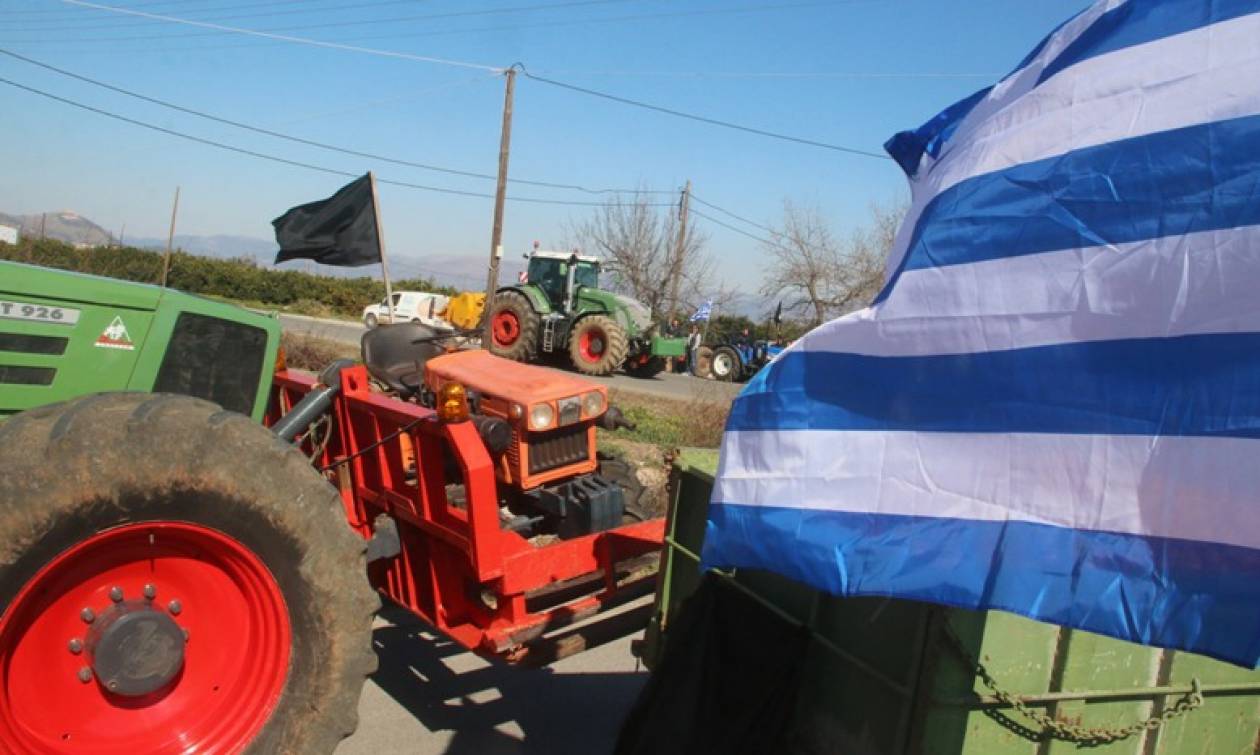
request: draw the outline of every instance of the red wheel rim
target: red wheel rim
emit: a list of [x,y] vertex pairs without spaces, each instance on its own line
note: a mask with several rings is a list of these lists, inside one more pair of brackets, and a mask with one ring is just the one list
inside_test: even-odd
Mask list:
[[520,335],[520,322],[515,314],[507,309],[496,314],[493,319],[492,326],[493,339],[496,345],[503,347],[508,347],[515,343]]
[[[31,753],[218,753],[239,751],[257,735],[279,700],[288,671],[291,631],[283,595],[267,567],[243,544],[215,530],[187,523],[165,522],[127,525],[99,533],[57,556],[22,587],[0,624],[0,751]],[[70,641],[84,638],[89,627],[82,614],[85,607],[104,617],[114,604],[110,590],[119,587],[128,602],[142,602],[146,584],[155,587],[155,598],[146,605],[165,613],[188,632],[182,669],[161,689],[139,697],[112,695],[94,675],[82,682],[80,672],[91,665],[87,651],[73,652]]]
[[584,361],[592,364],[600,361],[605,351],[606,339],[604,331],[598,327],[591,327],[580,334],[579,341],[579,351]]

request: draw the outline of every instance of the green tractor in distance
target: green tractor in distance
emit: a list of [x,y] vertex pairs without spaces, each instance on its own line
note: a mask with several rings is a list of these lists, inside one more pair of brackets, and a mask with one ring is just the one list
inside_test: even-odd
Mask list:
[[584,375],[603,376],[622,368],[635,377],[651,377],[664,370],[667,358],[685,355],[685,339],[658,336],[650,311],[639,301],[599,288],[599,259],[589,256],[535,249],[530,255],[525,282],[498,290],[492,303],[490,352],[521,362],[534,362],[543,354],[567,352],[570,363]]

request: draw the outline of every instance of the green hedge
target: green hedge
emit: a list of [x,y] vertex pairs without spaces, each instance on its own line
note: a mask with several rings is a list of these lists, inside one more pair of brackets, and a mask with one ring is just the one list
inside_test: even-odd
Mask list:
[[[284,308],[301,303],[314,303],[333,313],[358,316],[365,305],[385,298],[383,281],[366,277],[343,278],[264,268],[247,259],[219,259],[197,256],[180,251],[173,254],[168,283],[170,287],[191,293],[223,297]],[[16,245],[0,243],[0,258],[49,267],[146,283],[160,282],[163,253],[128,247],[97,247],[82,249],[55,240],[22,240]],[[440,286],[430,279],[419,278],[393,281],[394,290],[415,290],[454,294],[457,290],[448,286]]]

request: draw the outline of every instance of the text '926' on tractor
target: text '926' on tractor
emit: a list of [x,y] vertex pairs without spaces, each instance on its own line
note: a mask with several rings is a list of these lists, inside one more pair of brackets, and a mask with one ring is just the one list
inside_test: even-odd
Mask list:
[[275,318],[162,288],[0,262],[0,534],[7,546],[0,555],[0,753],[329,753],[355,728],[360,687],[378,663],[372,644],[372,620],[382,596],[472,652],[511,663],[544,663],[641,629],[647,620],[664,523],[639,507],[642,491],[629,466],[596,453],[596,428],[626,425],[602,388],[575,376],[505,360],[483,351],[448,351],[430,329],[411,323],[382,326],[364,336],[361,364],[338,362],[317,375],[285,368]]
[[492,304],[490,350],[495,354],[521,362],[533,362],[548,354],[566,354],[573,367],[586,375],[604,376],[620,369],[638,377],[651,377],[665,369],[666,359],[685,355],[685,339],[661,337],[647,307],[634,299],[599,288],[600,263],[597,257],[535,249],[527,255],[528,265],[524,283],[498,289]]

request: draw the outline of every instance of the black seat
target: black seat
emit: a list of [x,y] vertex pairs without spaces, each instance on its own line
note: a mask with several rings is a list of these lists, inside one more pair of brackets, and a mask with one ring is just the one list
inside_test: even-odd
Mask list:
[[401,395],[409,396],[418,392],[423,383],[424,365],[428,359],[445,352],[444,342],[448,336],[434,328],[417,323],[407,322],[378,327],[365,333],[361,340],[361,352],[364,364],[371,375]]

